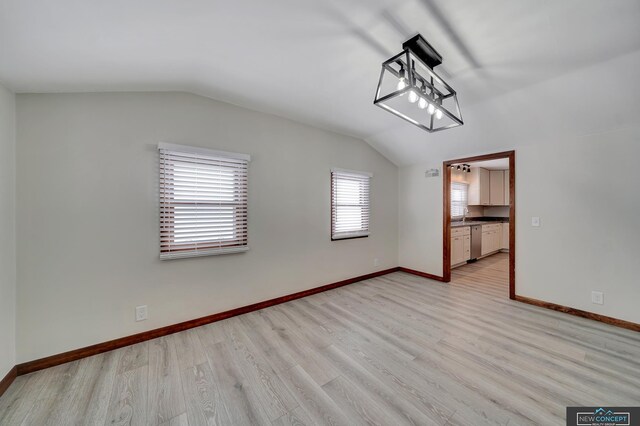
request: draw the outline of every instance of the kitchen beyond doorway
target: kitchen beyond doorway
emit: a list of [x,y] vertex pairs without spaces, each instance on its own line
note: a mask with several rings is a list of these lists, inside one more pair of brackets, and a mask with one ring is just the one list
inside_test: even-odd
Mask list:
[[[515,179],[516,175],[515,160],[515,151],[506,151],[497,153],[461,158],[445,161],[443,166],[443,277],[445,282],[450,282],[451,278],[452,260],[459,264],[469,258],[472,250],[471,234],[472,226],[466,224],[452,228],[452,170],[456,169],[454,173],[467,173],[473,176],[473,185],[468,196],[475,205],[469,207],[489,209],[504,216],[504,212],[508,209],[508,223],[505,227],[506,220],[500,221],[500,217],[494,217],[494,221],[481,222],[475,226],[482,225],[482,241],[485,245],[484,249],[479,247],[478,234],[476,234],[476,249],[478,258],[498,252],[508,246],[509,268],[508,266],[509,298],[514,300],[516,296],[515,277],[515,225]],[[492,173],[487,169],[474,167],[473,163],[490,162],[496,160],[503,160],[508,167],[500,173]],[[451,256],[454,248],[452,237],[464,240],[461,247],[463,257],[459,259]],[[492,198],[489,190],[481,190],[481,186],[494,189]],[[458,216],[465,215],[466,211],[461,213],[456,205],[457,212],[453,212]],[[454,255],[459,257],[456,244]],[[507,235],[501,236],[508,231],[508,240]]]

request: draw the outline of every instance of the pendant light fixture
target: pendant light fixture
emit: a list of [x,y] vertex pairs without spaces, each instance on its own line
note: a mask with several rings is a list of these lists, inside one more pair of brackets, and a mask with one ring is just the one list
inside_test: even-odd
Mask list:
[[458,102],[456,93],[445,81],[434,72],[433,68],[441,64],[442,58],[438,53],[419,33],[402,44],[403,51],[382,63],[382,67],[374,101],[374,104],[411,123],[429,132],[439,131],[463,125],[463,121]]

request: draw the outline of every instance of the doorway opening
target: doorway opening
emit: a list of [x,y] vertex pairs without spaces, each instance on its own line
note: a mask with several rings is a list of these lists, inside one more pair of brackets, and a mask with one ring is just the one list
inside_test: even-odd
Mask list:
[[[515,183],[516,174],[515,161],[515,150],[496,153],[450,160],[443,162],[443,277],[445,282],[451,282],[452,269],[461,267],[473,273],[475,267],[481,265],[487,267],[496,275],[504,274],[504,280],[508,280],[508,292],[510,300],[516,298],[515,268],[515,208],[516,204]],[[506,268],[499,268],[504,264]]]

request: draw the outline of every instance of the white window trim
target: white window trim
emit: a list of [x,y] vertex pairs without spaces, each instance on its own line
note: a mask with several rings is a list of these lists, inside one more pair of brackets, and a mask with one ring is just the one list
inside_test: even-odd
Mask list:
[[[160,142],[157,148],[159,153],[162,151],[168,151],[176,153],[191,154],[195,156],[203,156],[225,158],[243,161],[249,163],[251,159],[250,155],[246,154],[215,150],[205,148],[189,146]],[[160,249],[160,260],[167,260],[185,258],[209,256],[244,252],[249,250],[249,246],[245,245],[238,247],[219,248],[213,249],[207,249],[179,252],[167,252],[163,253]],[[159,201],[159,208],[160,212],[159,216],[162,220],[162,209],[164,201],[160,196]],[[248,169],[247,171],[247,183],[248,181]],[[159,184],[161,190],[163,184]],[[162,236],[159,241],[162,242]],[[160,228],[162,231],[162,223]],[[248,223],[248,216],[246,220]],[[162,177],[162,174],[158,177]]]
[[330,171],[333,173],[348,174],[360,177],[362,176],[371,178],[374,176],[373,173],[360,171],[345,169],[336,168],[332,168]]
[[237,153],[210,149],[205,148],[188,146],[161,142],[158,145],[158,150],[164,150],[194,154],[196,154],[229,158],[243,160],[249,162],[251,161],[251,156],[248,154]]
[[331,184],[333,187],[333,174],[335,173],[347,176],[352,176],[360,178],[369,178],[368,209],[368,229],[365,231],[349,232],[345,232],[334,234],[333,229],[333,212],[334,208],[333,201],[333,194],[331,194],[330,206],[331,208],[331,217],[330,232],[332,241],[336,241],[350,239],[367,237],[370,235],[371,215],[371,178],[373,177],[373,173],[339,168],[330,168],[330,175],[332,180]]

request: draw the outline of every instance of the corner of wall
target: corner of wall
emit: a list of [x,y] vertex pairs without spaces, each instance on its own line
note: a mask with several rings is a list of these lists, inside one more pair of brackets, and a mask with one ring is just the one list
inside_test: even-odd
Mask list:
[[16,363],[16,307],[17,303],[16,256],[16,116],[16,98],[14,93],[0,85],[0,343],[0,380],[12,372]]

